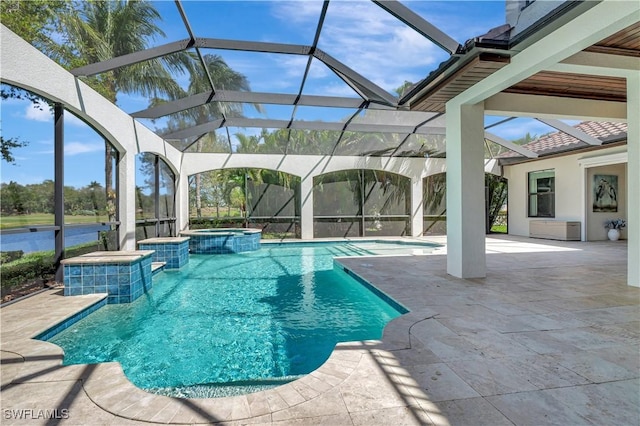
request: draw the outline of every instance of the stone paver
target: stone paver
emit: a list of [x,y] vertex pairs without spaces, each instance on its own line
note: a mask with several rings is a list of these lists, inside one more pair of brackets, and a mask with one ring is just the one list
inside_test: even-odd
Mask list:
[[625,286],[626,245],[623,241],[595,243],[564,242],[505,237],[487,239],[487,279],[459,280],[446,274],[445,248],[430,256],[415,256],[343,259],[339,261],[412,310],[388,324],[381,341],[349,342],[338,345],[329,360],[315,372],[281,387],[248,395],[215,399],[179,399],[150,394],[129,383],[118,363],[78,366],[62,366],[62,349],[30,338],[99,300],[99,294],[64,298],[57,290],[45,292],[1,309],[1,376],[2,424],[99,424],[104,425],[221,423],[227,425],[255,424],[260,425],[558,425],[640,424],[640,289]]

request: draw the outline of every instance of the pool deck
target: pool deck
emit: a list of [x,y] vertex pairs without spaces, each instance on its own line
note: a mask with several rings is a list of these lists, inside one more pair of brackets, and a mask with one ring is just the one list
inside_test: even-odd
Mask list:
[[[413,425],[640,425],[640,289],[626,286],[626,241],[585,243],[508,237],[487,238],[487,278],[463,280],[446,275],[445,249],[438,249],[433,255],[342,259],[343,264],[412,310],[387,325],[382,340],[339,344],[325,365],[301,379],[275,389],[242,396],[213,399],[179,399],[149,394],[133,386],[125,377],[118,363],[62,366],[62,349],[30,338],[105,296],[101,295],[63,297],[60,290],[50,290],[1,308],[1,380],[2,424],[86,424],[97,425],[221,423],[227,425],[255,424],[292,425]],[[428,237],[428,241],[444,242],[444,237]]]

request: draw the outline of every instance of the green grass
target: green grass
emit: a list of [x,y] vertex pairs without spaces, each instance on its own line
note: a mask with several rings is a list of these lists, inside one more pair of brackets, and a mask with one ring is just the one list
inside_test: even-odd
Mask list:
[[495,225],[491,228],[491,232],[498,233],[507,233],[507,226],[506,224],[504,225]]
[[[39,225],[54,225],[54,214],[29,214],[27,215],[22,215],[0,216],[0,229],[5,229],[21,227],[25,227]],[[79,216],[65,215],[65,224],[91,223],[108,222],[108,216]]]

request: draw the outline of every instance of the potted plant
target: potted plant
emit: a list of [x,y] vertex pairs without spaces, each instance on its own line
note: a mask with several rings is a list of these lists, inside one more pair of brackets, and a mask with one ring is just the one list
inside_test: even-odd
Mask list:
[[620,230],[626,226],[626,221],[622,219],[613,219],[605,221],[604,226],[608,231],[608,236],[609,240],[614,241],[618,240],[620,236]]

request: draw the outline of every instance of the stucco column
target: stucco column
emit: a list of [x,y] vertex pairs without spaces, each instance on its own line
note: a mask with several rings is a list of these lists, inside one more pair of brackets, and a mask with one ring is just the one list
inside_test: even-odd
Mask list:
[[415,237],[422,235],[424,226],[423,190],[423,180],[421,176],[416,177],[411,177],[411,235]]
[[461,105],[448,103],[446,107],[447,193],[447,273],[460,278],[486,277],[485,232],[484,152],[484,108],[483,103],[472,105]]
[[628,126],[627,135],[628,162],[627,167],[627,190],[628,198],[627,211],[628,225],[627,236],[628,240],[627,281],[629,286],[640,287],[640,122],[638,118],[640,114],[640,74],[634,73],[627,78],[627,122]]
[[301,233],[301,239],[313,239],[313,176],[307,176],[301,179],[300,197],[301,195],[301,215],[300,219]]
[[119,240],[120,250],[136,250],[135,227],[135,214],[136,210],[135,201],[135,152],[122,152],[119,154],[117,187],[118,195],[118,208],[120,225],[118,238]]
[[179,232],[187,229],[189,221],[189,192],[188,177],[185,173],[181,172],[176,177],[176,223],[177,229],[176,234],[179,235]]

